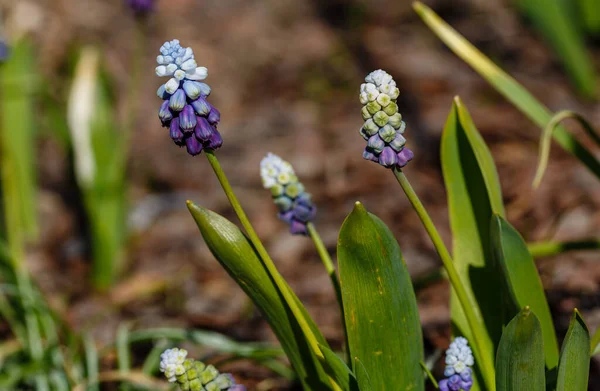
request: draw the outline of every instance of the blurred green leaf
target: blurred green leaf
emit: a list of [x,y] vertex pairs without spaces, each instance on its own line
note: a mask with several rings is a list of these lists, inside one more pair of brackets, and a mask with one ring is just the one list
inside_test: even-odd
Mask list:
[[99,389],[98,381],[99,371],[99,362],[97,349],[94,341],[91,335],[84,335],[85,364],[86,363],[87,380],[90,384],[86,387],[88,391],[98,391]]
[[504,330],[498,349],[496,361],[496,385],[498,391],[546,391],[546,386],[544,368],[544,357],[542,333],[539,321],[533,312],[526,308],[517,314]]
[[530,18],[534,25],[549,43],[560,58],[572,82],[581,94],[590,98],[595,98],[597,94],[597,78],[592,61],[585,45],[585,36],[576,24],[575,18],[573,18],[572,2],[567,2],[563,0],[547,0],[542,4],[537,0],[514,0],[520,11]]
[[580,18],[584,27],[589,34],[596,35],[600,34],[600,3],[596,0],[578,0],[579,12]]
[[[331,384],[320,362],[311,349],[297,321],[272,280],[252,245],[237,226],[215,213],[188,202],[188,207],[204,239],[212,253],[230,275],[253,301],[263,314],[269,323],[273,331],[278,338],[305,389],[318,391],[331,389]],[[329,346],[320,333],[315,333],[319,343],[324,346]],[[306,317],[314,331],[318,330],[310,318]]]
[[492,249],[495,260],[507,284],[509,299],[513,305],[511,315],[527,305],[536,314],[540,322],[543,336],[546,366],[550,369],[554,368],[558,365],[559,350],[551,313],[535,263],[527,248],[526,244],[521,236],[508,222],[498,215],[493,215],[491,222],[491,233]]
[[[38,231],[37,223],[36,178],[35,160],[36,152],[35,121],[36,117],[35,100],[37,81],[35,55],[32,45],[26,38],[14,43],[9,59],[0,66],[0,159],[1,165],[3,202],[11,202],[6,208],[6,234],[16,236],[18,241],[36,239]],[[13,258],[14,263],[20,261]]]
[[358,202],[354,209],[346,219],[339,234],[338,249],[339,269],[350,352],[360,388],[366,389],[366,381],[361,370],[362,365],[370,378],[370,385],[373,390],[424,390],[424,376],[419,364],[423,357],[422,335],[416,300],[410,277],[398,245],[392,234],[382,221],[370,213]]
[[591,356],[594,356],[600,354],[600,327],[598,327],[593,336],[591,340]]
[[[457,97],[454,102],[443,131],[441,143],[441,157],[443,174],[447,192],[453,244],[453,257],[454,263],[467,292],[479,306],[475,309],[480,319],[481,334],[487,336],[479,350],[489,355],[488,360],[493,363],[495,348],[500,339],[504,322],[502,311],[498,309],[499,302],[497,294],[503,287],[503,282],[499,279],[492,261],[490,247],[490,222],[493,212],[503,216],[504,212],[499,181],[491,154],[461,100]],[[460,334],[473,341],[473,335],[456,294],[452,290],[451,299],[451,319]],[[494,375],[480,373],[481,367],[476,365],[476,374],[489,377]],[[480,379],[476,378],[475,388]]]
[[[553,115],[551,111],[541,103],[513,78],[503,71],[455,30],[446,23],[432,10],[420,2],[414,2],[414,9],[424,21],[432,30],[451,50],[489,82],[501,94],[540,128],[544,128],[551,119]],[[574,155],[598,177],[600,177],[600,163],[596,157],[580,143],[562,126],[558,126],[553,135],[554,139],[567,151]]]
[[587,390],[590,364],[590,336],[586,325],[579,312],[575,310],[571,320],[570,325],[562,345],[558,370],[557,391],[574,391]]
[[[355,375],[339,356],[326,346],[319,345],[324,357],[321,361],[326,372],[335,380],[337,384],[341,386],[342,390],[355,391],[359,391],[358,384]],[[366,389],[362,390],[366,391]]]

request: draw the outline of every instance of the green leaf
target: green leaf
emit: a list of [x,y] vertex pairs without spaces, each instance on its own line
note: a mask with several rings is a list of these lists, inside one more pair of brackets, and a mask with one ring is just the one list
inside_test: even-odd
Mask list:
[[[355,391],[359,390],[357,381],[355,375],[338,355],[326,346],[320,345],[319,346],[324,356],[321,361],[325,370],[336,382],[344,390]],[[366,387],[361,391],[367,391]]]
[[534,261],[522,237],[508,222],[498,215],[493,215],[491,223],[491,238],[494,258],[507,284],[508,298],[513,306],[513,313],[526,306],[530,307],[533,312],[537,315],[540,322],[543,336],[546,366],[550,369],[554,368],[558,365],[559,350],[552,318],[541,281]]
[[[419,2],[413,4],[415,10],[423,20],[432,30],[451,50],[489,82],[493,87],[540,128],[544,128],[551,119],[553,115],[551,111],[541,103],[513,78],[503,71],[455,30],[446,23],[431,9]],[[554,139],[567,151],[576,157],[598,177],[600,177],[600,163],[596,157],[570,134],[563,126],[558,126],[553,135]]]
[[584,35],[575,23],[571,6],[572,2],[568,2],[561,0],[553,0],[545,1],[542,7],[538,0],[514,0],[520,11],[530,18],[534,25],[549,43],[560,58],[572,82],[581,94],[587,97],[594,98],[597,93],[597,79],[593,64],[586,48]]
[[380,391],[424,390],[424,376],[419,364],[423,357],[422,335],[415,296],[409,275],[398,244],[389,230],[379,218],[367,212],[361,204],[357,203],[354,209],[346,219],[339,234],[338,249],[339,268],[350,354],[353,360],[352,366],[361,390],[369,388]]
[[[271,279],[263,263],[251,243],[238,227],[223,217],[213,212],[188,202],[188,207],[208,247],[215,257],[229,274],[251,299],[260,310],[268,322],[280,342],[305,389],[318,391],[331,389],[331,385],[325,372],[319,360],[313,353],[297,321],[274,283]],[[306,316],[320,344],[324,346],[329,346],[310,318]]]
[[[493,362],[495,349],[500,338],[504,321],[498,307],[499,303],[497,293],[505,285],[498,277],[491,258],[490,243],[490,219],[494,213],[503,215],[504,211],[499,181],[492,157],[483,139],[475,127],[465,105],[456,97],[445,126],[441,142],[441,157],[443,174],[447,192],[451,227],[453,238],[453,256],[454,264],[467,292],[479,307],[474,309],[480,320],[481,333],[486,337],[478,349],[488,355],[489,362]],[[451,299],[451,319],[456,329],[470,341],[474,339],[458,298],[452,290]],[[474,368],[479,376],[493,376],[493,374],[482,374],[478,365]],[[474,383],[478,384],[480,379],[476,379]]]
[[513,318],[504,331],[498,349],[496,361],[496,385],[498,391],[545,391],[546,387],[544,368],[544,357],[542,333],[539,321],[533,312],[527,307]]
[[588,329],[579,312],[575,310],[562,346],[560,356],[560,361],[558,369],[557,391],[574,391],[587,390],[590,364],[590,337]]
[[600,354],[600,327],[598,327],[595,332],[591,340],[591,356],[594,356]]
[[600,3],[596,0],[578,0],[580,18],[582,19],[582,23],[589,34],[596,35],[600,35]]

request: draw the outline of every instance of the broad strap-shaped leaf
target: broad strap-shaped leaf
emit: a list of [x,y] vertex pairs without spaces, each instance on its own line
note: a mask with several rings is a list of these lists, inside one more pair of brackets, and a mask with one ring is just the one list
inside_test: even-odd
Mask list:
[[[517,81],[502,70],[454,29],[445,22],[433,11],[422,3],[417,1],[413,5],[416,12],[428,26],[455,54],[468,64],[494,87],[503,96],[540,128],[544,128],[551,119],[553,115],[551,111],[539,101]],[[600,178],[600,162],[593,154],[562,126],[558,126],[553,135],[554,140],[563,148],[581,161],[595,175]]]
[[381,220],[370,213],[358,202],[354,209],[346,219],[339,234],[338,249],[339,268],[350,354],[353,360],[352,365],[361,390],[386,391],[424,390],[424,377],[419,363],[423,358],[422,335],[416,300],[411,281],[397,242],[389,230]]
[[590,364],[590,335],[587,327],[579,312],[575,310],[561,349],[556,391],[574,391],[587,390]]
[[[498,293],[504,285],[493,265],[490,249],[490,219],[495,212],[501,216],[504,212],[499,181],[491,154],[472,121],[467,109],[457,96],[454,101],[443,132],[441,143],[441,157],[443,174],[447,192],[451,227],[453,238],[453,258],[456,269],[459,274],[467,292],[479,306],[473,310],[480,316],[480,327],[486,338],[479,350],[488,354],[488,359],[493,363],[495,348],[500,338],[504,321],[499,306]],[[452,290],[451,299],[451,319],[458,333],[473,341],[473,336],[457,296]],[[475,368],[478,377],[482,376],[477,364]],[[476,389],[480,379],[476,377],[475,384]]]
[[538,272],[533,258],[529,252],[526,243],[518,232],[508,222],[498,215],[493,215],[491,223],[491,237],[494,259],[507,284],[506,289],[509,301],[507,308],[515,312],[528,305],[536,315],[541,324],[544,344],[546,366],[550,369],[557,367],[559,354],[556,335],[550,310]]
[[498,391],[546,391],[544,357],[542,333],[539,321],[535,315],[529,308],[525,308],[513,318],[504,331],[499,345],[496,360],[496,386]]
[[600,327],[598,327],[594,333],[591,340],[591,356],[594,356],[600,354]]
[[[223,217],[213,212],[188,202],[188,207],[199,228],[201,233],[211,252],[235,281],[253,301],[269,323],[280,342],[305,389],[313,391],[331,390],[331,384],[319,360],[312,351],[296,319],[269,275],[251,243],[238,227]],[[311,318],[307,316],[308,321],[319,343],[324,346],[328,345]],[[299,307],[305,312],[304,306]]]

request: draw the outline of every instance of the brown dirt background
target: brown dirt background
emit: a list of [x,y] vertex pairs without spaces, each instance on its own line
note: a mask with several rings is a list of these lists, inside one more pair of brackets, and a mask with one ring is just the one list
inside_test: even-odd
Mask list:
[[[120,322],[127,321],[135,328],[173,326],[212,329],[242,340],[276,341],[264,321],[208,251],[183,203],[188,198],[237,222],[204,156],[192,158],[173,144],[155,116],[160,103],[154,94],[161,81],[154,76],[155,58],[160,44],[175,37],[194,49],[199,64],[209,67],[210,101],[223,113],[220,128],[226,143],[217,154],[251,219],[278,266],[334,346],[340,348],[341,334],[334,294],[310,240],[290,235],[277,217],[268,193],[261,188],[258,167],[261,158],[270,150],[290,161],[320,208],[316,224],[329,250],[334,254],[338,229],[357,199],[388,224],[398,239],[413,277],[422,280],[441,265],[418,219],[389,172],[360,158],[364,140],[357,134],[361,123],[358,87],[367,73],[381,67],[393,75],[400,89],[399,106],[407,125],[406,137],[417,158],[405,170],[448,244],[451,240],[439,154],[440,133],[455,94],[461,96],[491,150],[498,167],[508,218],[528,241],[597,237],[600,226],[600,183],[574,159],[554,144],[547,176],[538,191],[530,187],[535,169],[540,131],[449,50],[422,24],[406,0],[307,0],[161,0],[149,18],[143,59],[144,71],[129,165],[131,238],[122,279],[108,294],[94,293],[89,284],[90,260],[69,154],[48,134],[39,143],[40,212],[43,233],[41,244],[30,251],[29,267],[50,302],[76,330],[91,329],[100,343],[111,341]],[[554,54],[507,0],[430,0],[425,2],[553,110],[572,109],[600,125],[600,104],[578,99]],[[65,88],[65,64],[74,46],[89,43],[102,47],[109,72],[118,87],[117,97],[125,95],[133,47],[133,19],[119,0],[27,0],[41,16],[35,34],[43,72]],[[600,325],[599,252],[577,252],[539,260],[538,264],[561,339],[565,333],[573,306],[581,310],[592,332]],[[427,351],[448,346],[448,283],[440,281],[419,288],[418,297]],[[270,372],[243,362],[225,366],[253,388],[264,386]],[[589,390],[600,390],[599,361],[594,359]],[[600,46],[590,44],[595,63],[600,63]],[[586,140],[581,129],[568,124],[579,139]],[[14,4],[4,0],[3,8],[9,13]],[[272,389],[290,390],[284,382]],[[136,363],[147,352],[141,348]]]

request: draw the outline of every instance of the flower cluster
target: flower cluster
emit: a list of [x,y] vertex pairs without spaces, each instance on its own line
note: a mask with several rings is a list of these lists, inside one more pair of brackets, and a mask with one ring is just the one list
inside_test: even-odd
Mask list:
[[472,351],[468,344],[467,338],[462,337],[456,337],[446,352],[446,367],[444,373],[445,378],[439,382],[439,389],[442,391],[469,391],[473,384],[471,367],[474,365],[474,359]]
[[316,212],[316,208],[312,202],[310,194],[306,192],[303,185],[299,182],[291,165],[276,155],[269,153],[262,160],[260,164],[260,169],[263,185],[266,189],[270,190],[275,204],[279,207],[279,218],[289,224],[291,234],[308,235],[307,223],[314,219]]
[[126,0],[126,3],[136,16],[145,16],[151,12],[154,8],[154,0]]
[[183,349],[175,348],[168,349],[161,354],[160,371],[164,373],[169,382],[178,383],[182,391],[246,391],[246,387],[242,385],[236,384],[234,378],[229,374],[220,374],[216,368],[211,365],[207,366],[199,361],[186,359],[187,351]]
[[164,127],[168,127],[170,131],[170,136],[177,146],[186,146],[188,153],[193,156],[200,154],[204,148],[217,149],[221,147],[223,140],[216,128],[221,118],[218,110],[208,103],[207,98],[211,91],[208,85],[199,81],[207,78],[208,72],[206,68],[197,66],[192,49],[181,47],[178,40],[173,40],[164,44],[160,50],[161,54],[157,58],[156,74],[161,77],[171,77],[168,81],[158,89],[157,94],[164,101],[159,110],[159,117]]
[[398,111],[396,100],[399,95],[399,90],[391,75],[382,70],[376,70],[368,75],[365,79],[366,83],[361,84],[360,93],[360,101],[363,105],[362,116],[365,122],[360,131],[361,136],[367,141],[367,146],[363,154],[363,158],[376,162],[387,168],[398,167],[404,167],[414,156],[412,151],[404,147],[406,140],[403,136],[406,125],[402,120],[402,116]]

